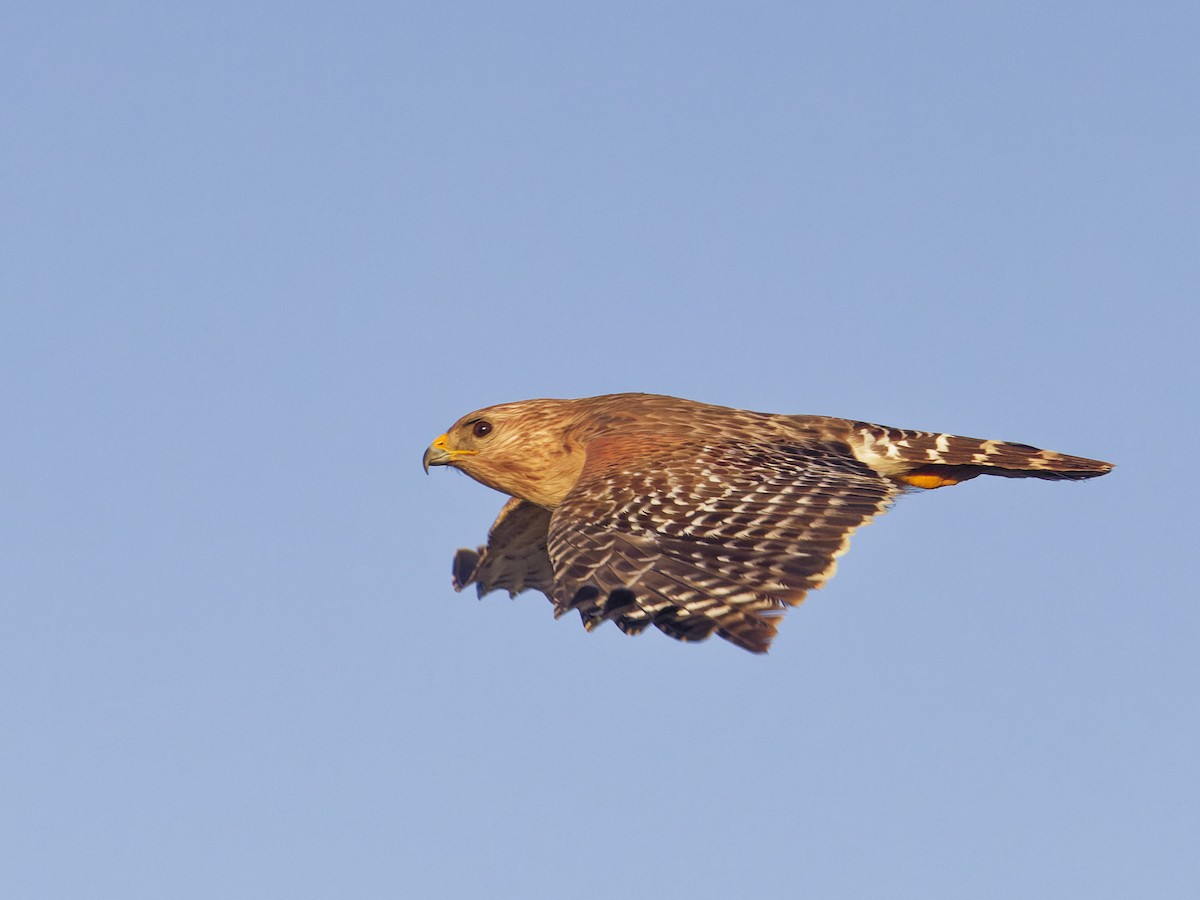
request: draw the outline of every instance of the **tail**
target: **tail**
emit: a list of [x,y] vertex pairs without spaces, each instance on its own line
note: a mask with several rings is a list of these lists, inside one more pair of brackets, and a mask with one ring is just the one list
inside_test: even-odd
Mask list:
[[1100,476],[1112,470],[1113,464],[1092,459],[1068,455],[1023,444],[935,433],[903,430],[856,421],[852,434],[852,446],[858,458],[881,474],[911,487],[934,488],[955,484],[984,474],[1020,478],[1028,477],[1052,480],[1078,480]]

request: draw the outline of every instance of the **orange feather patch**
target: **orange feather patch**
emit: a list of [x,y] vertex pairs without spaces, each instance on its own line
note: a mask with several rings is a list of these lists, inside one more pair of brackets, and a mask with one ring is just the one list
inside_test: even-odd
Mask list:
[[968,474],[964,479],[957,470],[961,467],[945,466],[923,466],[912,471],[898,476],[897,480],[914,487],[925,489],[933,489],[957,484],[978,473]]

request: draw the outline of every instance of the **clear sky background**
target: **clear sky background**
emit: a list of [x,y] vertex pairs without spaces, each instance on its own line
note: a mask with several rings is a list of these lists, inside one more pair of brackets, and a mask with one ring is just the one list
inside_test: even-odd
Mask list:
[[[1200,221],[1200,13],[1194,3],[609,3],[10,3],[0,33],[0,258],[0,896],[15,898],[571,897],[1104,898],[1200,896],[1200,595],[1196,581]],[[503,499],[455,472],[421,473],[423,448],[461,414],[494,401],[646,390],[767,411],[828,414],[1028,443],[1117,462],[1114,475],[1078,485],[989,479],[906,499],[857,537],[836,578],[788,616],[770,656],[754,657],[718,640],[692,646],[554,619],[544,598],[454,595],[448,573],[454,548],[479,543]]]

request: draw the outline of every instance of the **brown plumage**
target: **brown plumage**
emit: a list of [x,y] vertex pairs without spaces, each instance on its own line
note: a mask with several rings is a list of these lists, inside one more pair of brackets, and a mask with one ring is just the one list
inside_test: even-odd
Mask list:
[[554,603],[556,617],[575,608],[588,630],[609,619],[627,633],[638,633],[651,624],[676,639],[694,641],[716,634],[754,653],[768,650],[783,612],[831,577],[853,531],[883,511],[904,489],[942,487],[984,474],[1052,479],[1086,479],[1109,472],[1113,465],[1018,444],[899,429],[836,418],[757,413],[649,394],[619,394],[573,400],[532,400],[489,407],[464,416],[426,450],[424,465],[450,465],[510,497],[482,548],[459,550],[454,559],[454,588],[475,584],[478,592],[540,590]]

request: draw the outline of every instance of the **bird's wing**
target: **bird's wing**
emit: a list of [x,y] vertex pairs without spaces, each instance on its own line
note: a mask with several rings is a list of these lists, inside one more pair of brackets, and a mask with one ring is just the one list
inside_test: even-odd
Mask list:
[[844,442],[802,439],[792,443],[763,443],[725,438],[708,443],[648,438],[632,442],[615,437],[593,440],[579,481],[551,516],[547,547],[556,574],[551,595],[559,615],[577,608],[588,629],[609,618],[630,634],[652,625],[680,640],[701,640],[714,633],[750,651],[766,652],[783,611],[830,578],[853,530],[884,510],[901,488],[857,460]]
[[471,584],[475,585],[479,596],[498,589],[507,590],[511,597],[527,589],[540,590],[549,596],[553,582],[553,572],[547,550],[547,533],[551,512],[528,501],[511,498],[503,508],[489,531],[487,544],[474,550],[463,548],[456,552],[453,563],[453,585],[458,592]]

